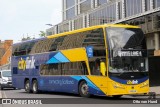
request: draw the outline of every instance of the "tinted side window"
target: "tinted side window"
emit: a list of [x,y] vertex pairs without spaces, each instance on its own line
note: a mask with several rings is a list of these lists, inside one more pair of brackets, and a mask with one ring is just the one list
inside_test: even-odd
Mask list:
[[32,49],[31,50],[30,54],[41,53],[45,52],[49,52],[49,48],[53,42],[51,39],[42,39],[44,40],[40,40],[38,41],[34,44]]
[[88,75],[88,71],[86,65],[86,63],[84,62],[74,62],[70,63],[64,63],[62,66],[62,71],[63,73],[61,74],[66,75]]
[[13,57],[14,56],[18,56],[22,54],[20,53],[19,49],[21,45],[22,44],[16,44],[18,45],[13,45],[12,52]]
[[34,46],[35,45],[37,41],[32,41],[32,42],[28,44],[27,50],[27,54],[30,54],[31,51]]
[[57,38],[54,38],[52,39],[52,43],[50,47],[49,51],[55,51],[59,49],[59,48],[62,44],[64,40],[65,36]]
[[40,66],[40,74],[43,75],[61,75],[61,64],[44,64]]
[[44,64],[40,66],[40,74],[43,75],[88,75],[88,71],[86,65],[86,63],[84,62],[71,62],[69,63],[53,64]]

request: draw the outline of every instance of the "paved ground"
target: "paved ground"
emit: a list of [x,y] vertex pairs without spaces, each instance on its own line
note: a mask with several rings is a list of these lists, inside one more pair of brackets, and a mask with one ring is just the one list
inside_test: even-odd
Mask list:
[[[79,104],[83,104],[83,105],[83,107],[99,107],[104,107],[109,106],[113,107],[115,106],[122,107],[135,107],[135,105],[128,105],[126,106],[126,102],[127,103],[132,104],[134,102],[132,101],[141,100],[148,100],[148,96],[123,96],[123,97],[119,99],[115,99],[108,97],[102,97],[94,96],[90,98],[85,99],[78,96],[78,95],[62,93],[53,93],[45,92],[38,94],[29,94],[27,93],[23,90],[12,90],[8,89],[10,90],[3,90],[0,92],[0,96],[2,96],[4,98],[23,98],[25,99],[30,98],[34,98],[38,99],[41,98],[45,98],[47,100],[55,103],[54,105],[50,105],[46,104],[48,105],[44,107],[51,107],[49,106],[56,107],[76,107],[82,107]],[[145,105],[139,105],[139,107],[155,107],[159,107],[160,106],[160,102],[157,106],[157,104],[148,104],[144,106]],[[2,105],[2,107],[17,107],[17,105]],[[23,107],[35,107],[37,106],[35,105],[23,105]],[[78,103],[76,104],[66,105],[67,102],[73,102]],[[41,105],[39,106],[36,107],[40,107],[45,106],[43,105]],[[100,104],[100,105],[95,103],[99,102]],[[160,96],[157,96],[157,98],[160,98]],[[136,107],[138,107],[138,104],[136,104]],[[21,105],[18,105],[18,107],[20,106],[21,107]],[[112,105],[107,105],[110,104]],[[125,104],[125,105],[121,105],[124,104]],[[83,103],[85,103],[84,105]],[[114,105],[115,104],[117,105]]]
[[154,87],[150,87],[150,92],[154,92],[158,95],[160,95],[160,86],[156,86]]
[[[21,90],[14,90],[8,89],[6,90],[2,90],[1,93],[2,98],[47,98],[51,99],[49,98],[63,99],[67,99],[67,98],[79,100],[83,98],[78,95],[65,93],[46,92],[42,92],[38,94],[28,93],[26,93],[23,89]],[[94,96],[93,96],[90,98],[87,99],[91,99],[95,101],[97,100],[101,100],[105,99],[105,101],[110,100],[108,101],[114,100],[112,101],[116,100],[115,102],[119,101],[120,100],[119,104],[120,103],[122,102],[120,101],[127,101],[135,99],[148,98],[148,96],[123,96],[119,99],[120,98],[116,99],[114,97],[114,99],[110,97]],[[157,98],[160,98],[160,96],[157,96]]]
[[[23,90],[12,90],[8,89],[10,90],[3,90],[1,91],[0,89],[0,98],[3,98],[1,97],[6,98],[8,97],[9,98],[22,98],[20,97],[26,98],[30,98],[31,95],[33,95],[33,94],[29,94],[27,93]],[[41,94],[43,94],[43,97],[44,98],[69,98],[67,97],[72,98],[76,98],[74,97],[78,98],[78,96],[77,95],[62,93],[43,93],[35,95],[34,94],[34,98],[41,98],[42,96]],[[156,86],[158,87],[150,87],[150,92],[155,92],[159,97],[160,95],[160,86]]]

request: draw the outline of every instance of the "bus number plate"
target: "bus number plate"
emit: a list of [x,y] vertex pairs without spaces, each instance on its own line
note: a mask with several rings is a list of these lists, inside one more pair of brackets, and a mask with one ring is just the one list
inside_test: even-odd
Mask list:
[[130,90],[130,93],[136,93],[138,91],[136,90]]

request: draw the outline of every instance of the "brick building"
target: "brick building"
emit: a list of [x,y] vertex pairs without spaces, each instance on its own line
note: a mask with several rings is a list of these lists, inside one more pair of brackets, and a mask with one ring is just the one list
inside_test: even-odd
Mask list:
[[12,50],[11,47],[13,43],[13,40],[9,40],[1,41],[0,39],[0,66],[8,64],[10,61],[11,54]]

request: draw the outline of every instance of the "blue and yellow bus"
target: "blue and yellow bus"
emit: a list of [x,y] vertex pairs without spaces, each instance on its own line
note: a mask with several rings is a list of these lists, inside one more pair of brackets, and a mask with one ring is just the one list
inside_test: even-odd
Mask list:
[[121,97],[122,95],[141,94],[147,94],[149,91],[148,63],[147,56],[147,51],[145,37],[141,29],[136,26],[116,24],[107,24],[105,25],[99,25],[91,27],[58,34],[52,35],[44,38],[36,39],[19,43],[13,44],[11,67],[12,65],[12,74],[13,86],[20,89],[25,89],[26,92],[31,93],[29,92],[37,93],[40,91],[47,91],[62,92],[73,93],[78,94],[83,97],[88,97],[91,95],[110,96],[117,97]]

